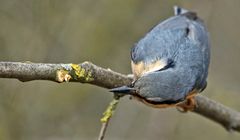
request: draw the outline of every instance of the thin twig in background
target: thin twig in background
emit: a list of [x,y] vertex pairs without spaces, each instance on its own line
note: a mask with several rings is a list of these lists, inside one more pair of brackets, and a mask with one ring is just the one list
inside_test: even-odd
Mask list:
[[114,96],[114,98],[110,103],[106,110],[103,114],[103,117],[101,119],[102,125],[98,139],[99,140],[103,140],[105,136],[105,135],[109,122],[113,115],[119,102],[120,97],[116,96]]
[[99,140],[103,140],[105,136],[106,131],[108,126],[108,122],[109,124],[110,118],[107,122],[103,123],[102,124],[100,132],[98,139]]

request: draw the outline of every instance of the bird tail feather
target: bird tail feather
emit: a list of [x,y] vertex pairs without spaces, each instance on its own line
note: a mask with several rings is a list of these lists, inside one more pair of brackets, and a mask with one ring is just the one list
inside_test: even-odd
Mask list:
[[190,12],[186,9],[182,8],[178,6],[174,6],[173,9],[174,7],[174,15],[177,15],[175,16],[179,15],[184,14],[188,12]]

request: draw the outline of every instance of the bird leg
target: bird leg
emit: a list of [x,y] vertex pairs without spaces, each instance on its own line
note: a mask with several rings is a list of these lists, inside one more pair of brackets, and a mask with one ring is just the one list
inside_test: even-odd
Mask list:
[[192,111],[196,108],[197,104],[195,100],[195,98],[194,98],[197,93],[194,93],[190,94],[187,96],[185,101],[178,104],[176,105],[178,106],[176,106],[179,111],[184,113],[190,111]]

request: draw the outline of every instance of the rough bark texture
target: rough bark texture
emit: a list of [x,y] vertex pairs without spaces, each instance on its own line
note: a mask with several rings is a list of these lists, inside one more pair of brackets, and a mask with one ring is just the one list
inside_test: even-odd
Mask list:
[[[49,80],[57,82],[75,82],[88,83],[102,87],[107,88],[112,88],[124,85],[127,85],[131,83],[132,79],[131,77],[106,69],[97,66],[89,62],[85,62],[80,64],[52,64],[34,63],[28,62],[24,63],[18,62],[0,62],[0,78],[12,78],[19,79],[20,81],[43,80]],[[228,130],[234,130],[240,132],[240,113],[223,105],[205,97],[201,95],[197,95],[195,98],[198,106],[193,112],[197,113],[210,119],[220,124]]]

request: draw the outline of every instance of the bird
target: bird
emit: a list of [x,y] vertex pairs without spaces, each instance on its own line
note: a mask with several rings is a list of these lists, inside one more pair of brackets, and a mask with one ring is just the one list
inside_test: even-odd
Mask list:
[[184,111],[194,110],[196,108],[197,104],[194,97],[205,89],[207,85],[208,70],[210,61],[210,47],[209,34],[203,20],[198,17],[197,13],[185,9],[178,6],[174,6],[174,16],[171,17],[165,20],[154,27],[141,39],[131,48],[131,67],[134,79],[130,85],[126,85],[110,89],[110,91],[117,95],[129,95],[149,106],[156,108],[179,107]]

